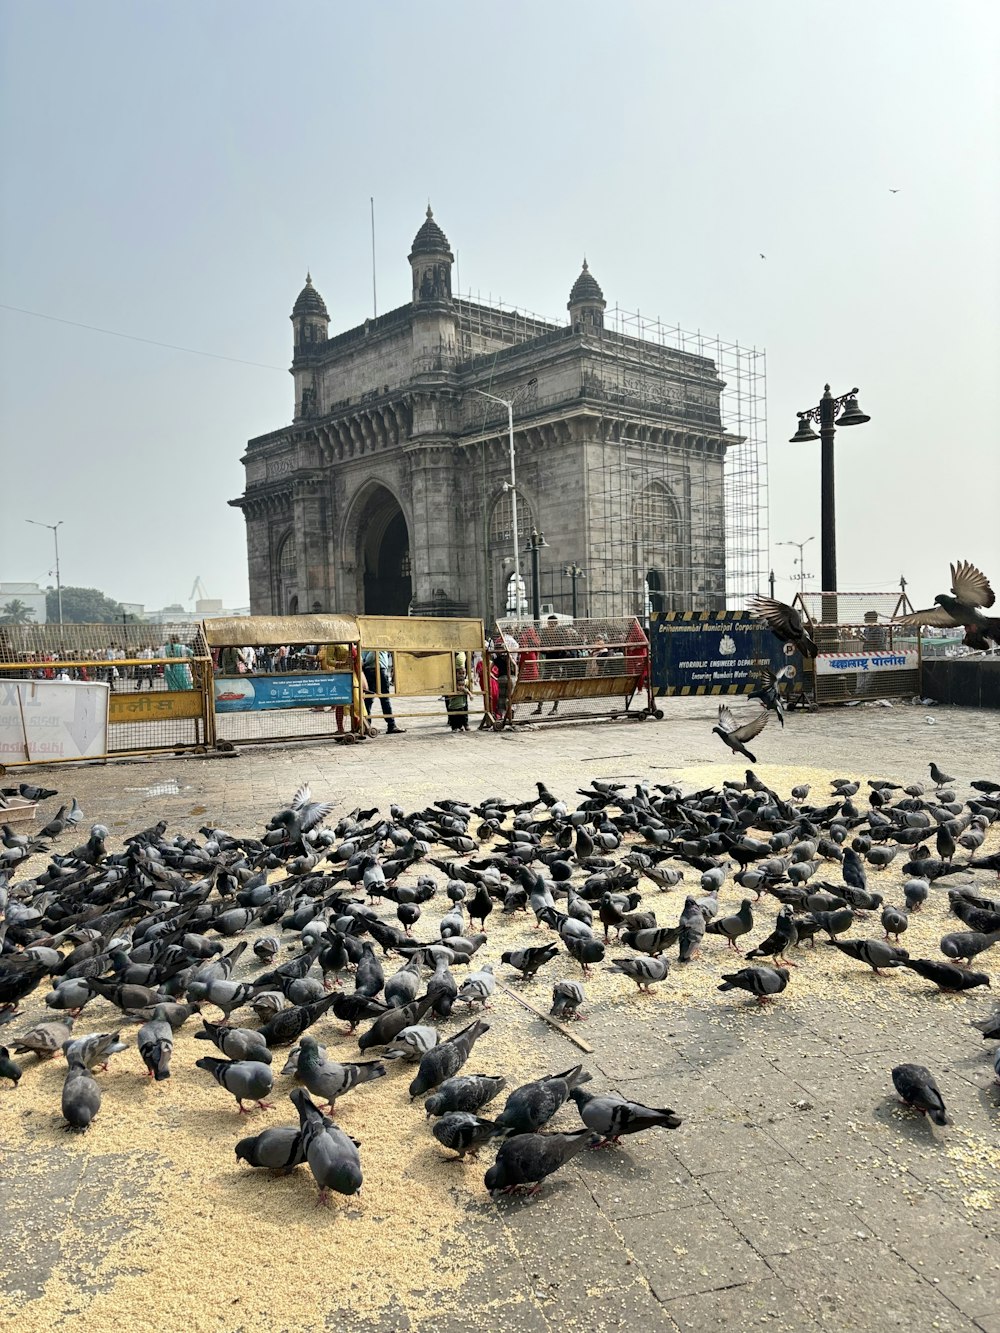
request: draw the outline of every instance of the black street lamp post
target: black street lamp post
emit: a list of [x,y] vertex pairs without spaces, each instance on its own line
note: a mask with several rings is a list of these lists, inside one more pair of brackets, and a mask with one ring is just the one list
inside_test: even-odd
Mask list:
[[[835,477],[833,444],[837,426],[851,426],[866,423],[871,418],[860,410],[857,399],[858,388],[838,397],[832,397],[828,383],[817,406],[798,413],[798,429],[789,442],[796,443],[813,441],[819,438],[821,442],[821,588],[824,593],[836,594],[837,589]],[[837,623],[836,596],[823,600],[822,619],[824,623]],[[810,425],[811,420],[820,426],[819,437]]]
[[572,614],[574,621],[578,618],[578,601],[577,580],[581,578],[586,578],[586,573],[577,563],[570,563],[563,568],[563,576],[571,579]]
[[539,561],[539,550],[548,546],[543,534],[533,527],[528,542],[527,550],[531,557],[532,599],[533,605],[533,618],[535,622],[540,622],[540,607],[541,603]]

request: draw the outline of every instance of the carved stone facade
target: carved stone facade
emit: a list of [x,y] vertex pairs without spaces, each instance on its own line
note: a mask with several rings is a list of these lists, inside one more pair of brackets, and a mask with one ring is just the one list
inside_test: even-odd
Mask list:
[[[633,571],[639,568],[663,608],[722,607],[725,561],[723,470],[728,438],[720,421],[721,380],[711,359],[642,343],[604,328],[604,295],[585,264],[569,295],[569,324],[562,326],[452,296],[450,244],[429,210],[411,248],[411,303],[330,338],[328,310],[309,277],[293,308],[295,409],[292,425],[251,440],[244,455],[245,493],[229,503],[243,509],[247,527],[251,606],[255,614],[284,614],[322,610],[384,614],[501,615],[512,602],[513,535],[507,407],[475,391],[514,402],[518,533],[522,550],[534,525],[546,535],[542,559],[550,575],[572,561],[588,569],[585,605],[589,615],[644,614]],[[607,487],[609,449],[621,474]],[[530,592],[529,557],[520,555],[521,575]],[[619,525],[622,543],[608,542],[608,525]]]

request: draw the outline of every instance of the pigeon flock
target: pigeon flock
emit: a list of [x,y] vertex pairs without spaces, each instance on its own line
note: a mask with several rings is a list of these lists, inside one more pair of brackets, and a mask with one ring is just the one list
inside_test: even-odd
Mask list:
[[[307,1165],[323,1201],[362,1189],[365,1149],[335,1122],[340,1098],[379,1098],[379,1083],[407,1064],[414,1134],[429,1133],[458,1162],[497,1149],[483,1182],[491,1194],[532,1191],[577,1154],[654,1128],[677,1129],[681,1116],[598,1088],[582,1063],[522,1083],[515,1068],[495,1069],[487,1013],[505,991],[549,978],[553,1027],[584,1019],[597,967],[665,1003],[678,970],[700,956],[717,962],[716,992],[766,1005],[780,999],[828,948],[880,978],[907,969],[942,992],[976,991],[991,984],[982,959],[1000,944],[1000,896],[969,871],[1000,873],[1000,853],[983,854],[983,844],[1000,813],[1000,782],[975,779],[964,802],[948,787],[956,781],[931,763],[927,784],[837,779],[818,805],[801,786],[786,801],[748,769],[744,780],[685,794],[676,786],[593,781],[571,804],[537,782],[537,795],[522,802],[440,800],[421,810],[353,810],[328,827],[335,810],[303,785],[255,838],[209,827],[169,837],[165,819],[133,834],[114,852],[104,825],[62,854],[52,844],[83,818],[76,801],[47,822],[45,838],[16,833],[0,819],[0,1024],[11,1026],[0,1051],[0,1079],[30,1090],[34,1065],[62,1055],[66,1067],[59,1110],[65,1129],[100,1133],[103,1069],[136,1038],[136,1075],[169,1085],[176,1033],[190,1021],[209,1052],[193,1064],[238,1115],[269,1111],[288,1098],[298,1123],[270,1126],[235,1143],[237,1161],[276,1173]],[[941,1125],[950,1123],[942,1094],[928,1068],[905,1062],[890,1072],[900,1098]],[[957,929],[943,935],[937,957],[911,957],[905,946],[910,919],[933,899],[947,904]],[[496,922],[531,922],[530,943],[496,952]],[[336,1059],[321,1041],[344,1043],[339,1023],[356,1039],[358,1059]],[[572,1104],[583,1126],[574,1132],[553,1132],[549,1122]],[[51,1018],[17,1025],[28,997],[42,998]],[[985,1039],[1000,1042],[1000,1013],[976,1022]],[[55,799],[57,792],[21,786],[30,799]]]

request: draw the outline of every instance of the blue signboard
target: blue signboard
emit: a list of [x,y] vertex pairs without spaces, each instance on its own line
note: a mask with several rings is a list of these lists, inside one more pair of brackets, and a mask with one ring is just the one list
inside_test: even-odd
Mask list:
[[220,713],[341,705],[350,705],[352,701],[353,675],[347,671],[311,675],[300,675],[296,673],[261,676],[216,677],[214,684],[215,712]]
[[793,686],[799,687],[802,677],[802,660],[799,652],[778,640],[766,625],[749,611],[719,611],[715,612],[666,612],[651,616],[650,637],[654,691],[656,695],[746,694],[759,686],[761,680],[753,674],[756,667],[768,667],[776,673],[786,665],[794,668]]

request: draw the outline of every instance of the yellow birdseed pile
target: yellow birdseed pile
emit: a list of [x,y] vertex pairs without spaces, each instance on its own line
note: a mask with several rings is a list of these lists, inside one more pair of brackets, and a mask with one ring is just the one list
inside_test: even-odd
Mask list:
[[[197,1016],[176,1033],[169,1081],[146,1079],[131,1026],[110,1003],[95,998],[78,1021],[73,1035],[120,1029],[131,1043],[98,1078],[104,1096],[100,1112],[86,1135],[64,1133],[59,1107],[65,1063],[18,1056],[25,1072],[19,1090],[0,1087],[0,1189],[16,1185],[47,1199],[53,1173],[65,1170],[73,1183],[64,1197],[46,1205],[37,1227],[5,1236],[0,1259],[11,1285],[41,1252],[53,1252],[51,1271],[40,1297],[16,1296],[0,1309],[0,1327],[27,1333],[77,1326],[126,1332],[170,1328],[192,1333],[231,1333],[269,1327],[292,1333],[319,1329],[332,1309],[377,1314],[402,1306],[417,1327],[448,1310],[462,1312],[462,1284],[485,1265],[515,1258],[481,1180],[494,1151],[485,1149],[481,1161],[456,1164],[431,1135],[420,1098],[411,1105],[406,1090],[417,1066],[390,1061],[387,1077],[349,1092],[337,1103],[336,1122],[359,1142],[365,1184],[359,1197],[332,1196],[331,1208],[316,1207],[316,1186],[305,1163],[285,1177],[250,1168],[233,1155],[237,1139],[271,1126],[297,1124],[289,1077],[279,1078],[289,1047],[274,1049],[274,1110],[237,1116],[235,1100],[193,1062],[218,1051],[195,1038]],[[652,995],[640,994],[631,980],[598,965],[587,980],[565,950],[530,983],[499,961],[503,950],[544,943],[553,936],[526,913],[504,916],[498,903],[487,924],[489,940],[472,964],[493,963],[497,977],[547,1014],[554,981],[567,976],[585,984],[584,1014],[617,1013],[629,1027],[660,1005],[703,1009],[718,1021],[760,1031],[776,1009],[806,1012],[816,999],[837,1007],[845,1030],[864,1010],[894,1011],[904,1002],[933,1023],[958,1009],[967,1018],[983,1014],[985,991],[944,997],[916,974],[900,969],[883,979],[824,944],[790,952],[799,965],[774,1006],[757,1007],[743,992],[718,993],[719,972],[744,966],[742,955],[770,933],[778,903],[768,898],[755,907],[756,925],[735,954],[721,937],[707,935],[698,961],[672,969]],[[542,1022],[498,989],[486,1017],[492,1024],[462,1072],[505,1073],[509,1087],[588,1058],[554,1033],[545,1048],[561,1050],[556,1064],[537,1049]],[[1000,1149],[957,1125],[948,1132],[946,1187],[959,1190],[970,1211],[998,1206]],[[933,888],[925,909],[912,915],[902,943],[913,957],[939,957],[939,938],[962,925],[947,912],[947,892]],[[676,922],[686,892],[699,891],[699,872],[684,866],[684,883],[666,893],[642,879],[643,909],[654,909],[661,925]],[[831,774],[823,770],[760,765],[758,775],[786,797],[794,784],[812,782],[811,802],[824,802]],[[336,1060],[370,1059],[329,1012],[310,1030]],[[902,854],[886,871],[869,870],[869,885],[891,902],[902,902]],[[415,927],[416,937],[430,939],[449,907],[440,872],[432,871],[442,887]],[[707,766],[674,771],[669,776],[687,791],[719,782],[719,769]],[[41,1006],[42,986],[5,1033],[61,1017]],[[746,894],[729,879],[720,896],[722,914],[735,910]],[[882,936],[877,913],[858,919],[849,936]],[[235,975],[250,978],[261,968],[248,948]],[[470,1020],[458,1005],[441,1032],[449,1036]],[[573,1105],[560,1111],[552,1128],[578,1128]],[[1000,845],[1000,825],[993,825],[982,852]],[[829,863],[815,877],[839,881],[839,866]],[[257,1026],[248,1009],[234,1014],[233,1023]],[[410,883],[429,868],[418,864],[402,878]],[[384,902],[379,914],[395,922],[395,904]],[[383,961],[387,977],[402,962],[392,955]],[[607,961],[632,952],[610,944]],[[480,1113],[497,1115],[506,1094]],[[572,1027],[590,1041],[587,1022]],[[468,969],[453,969],[460,985]]]

